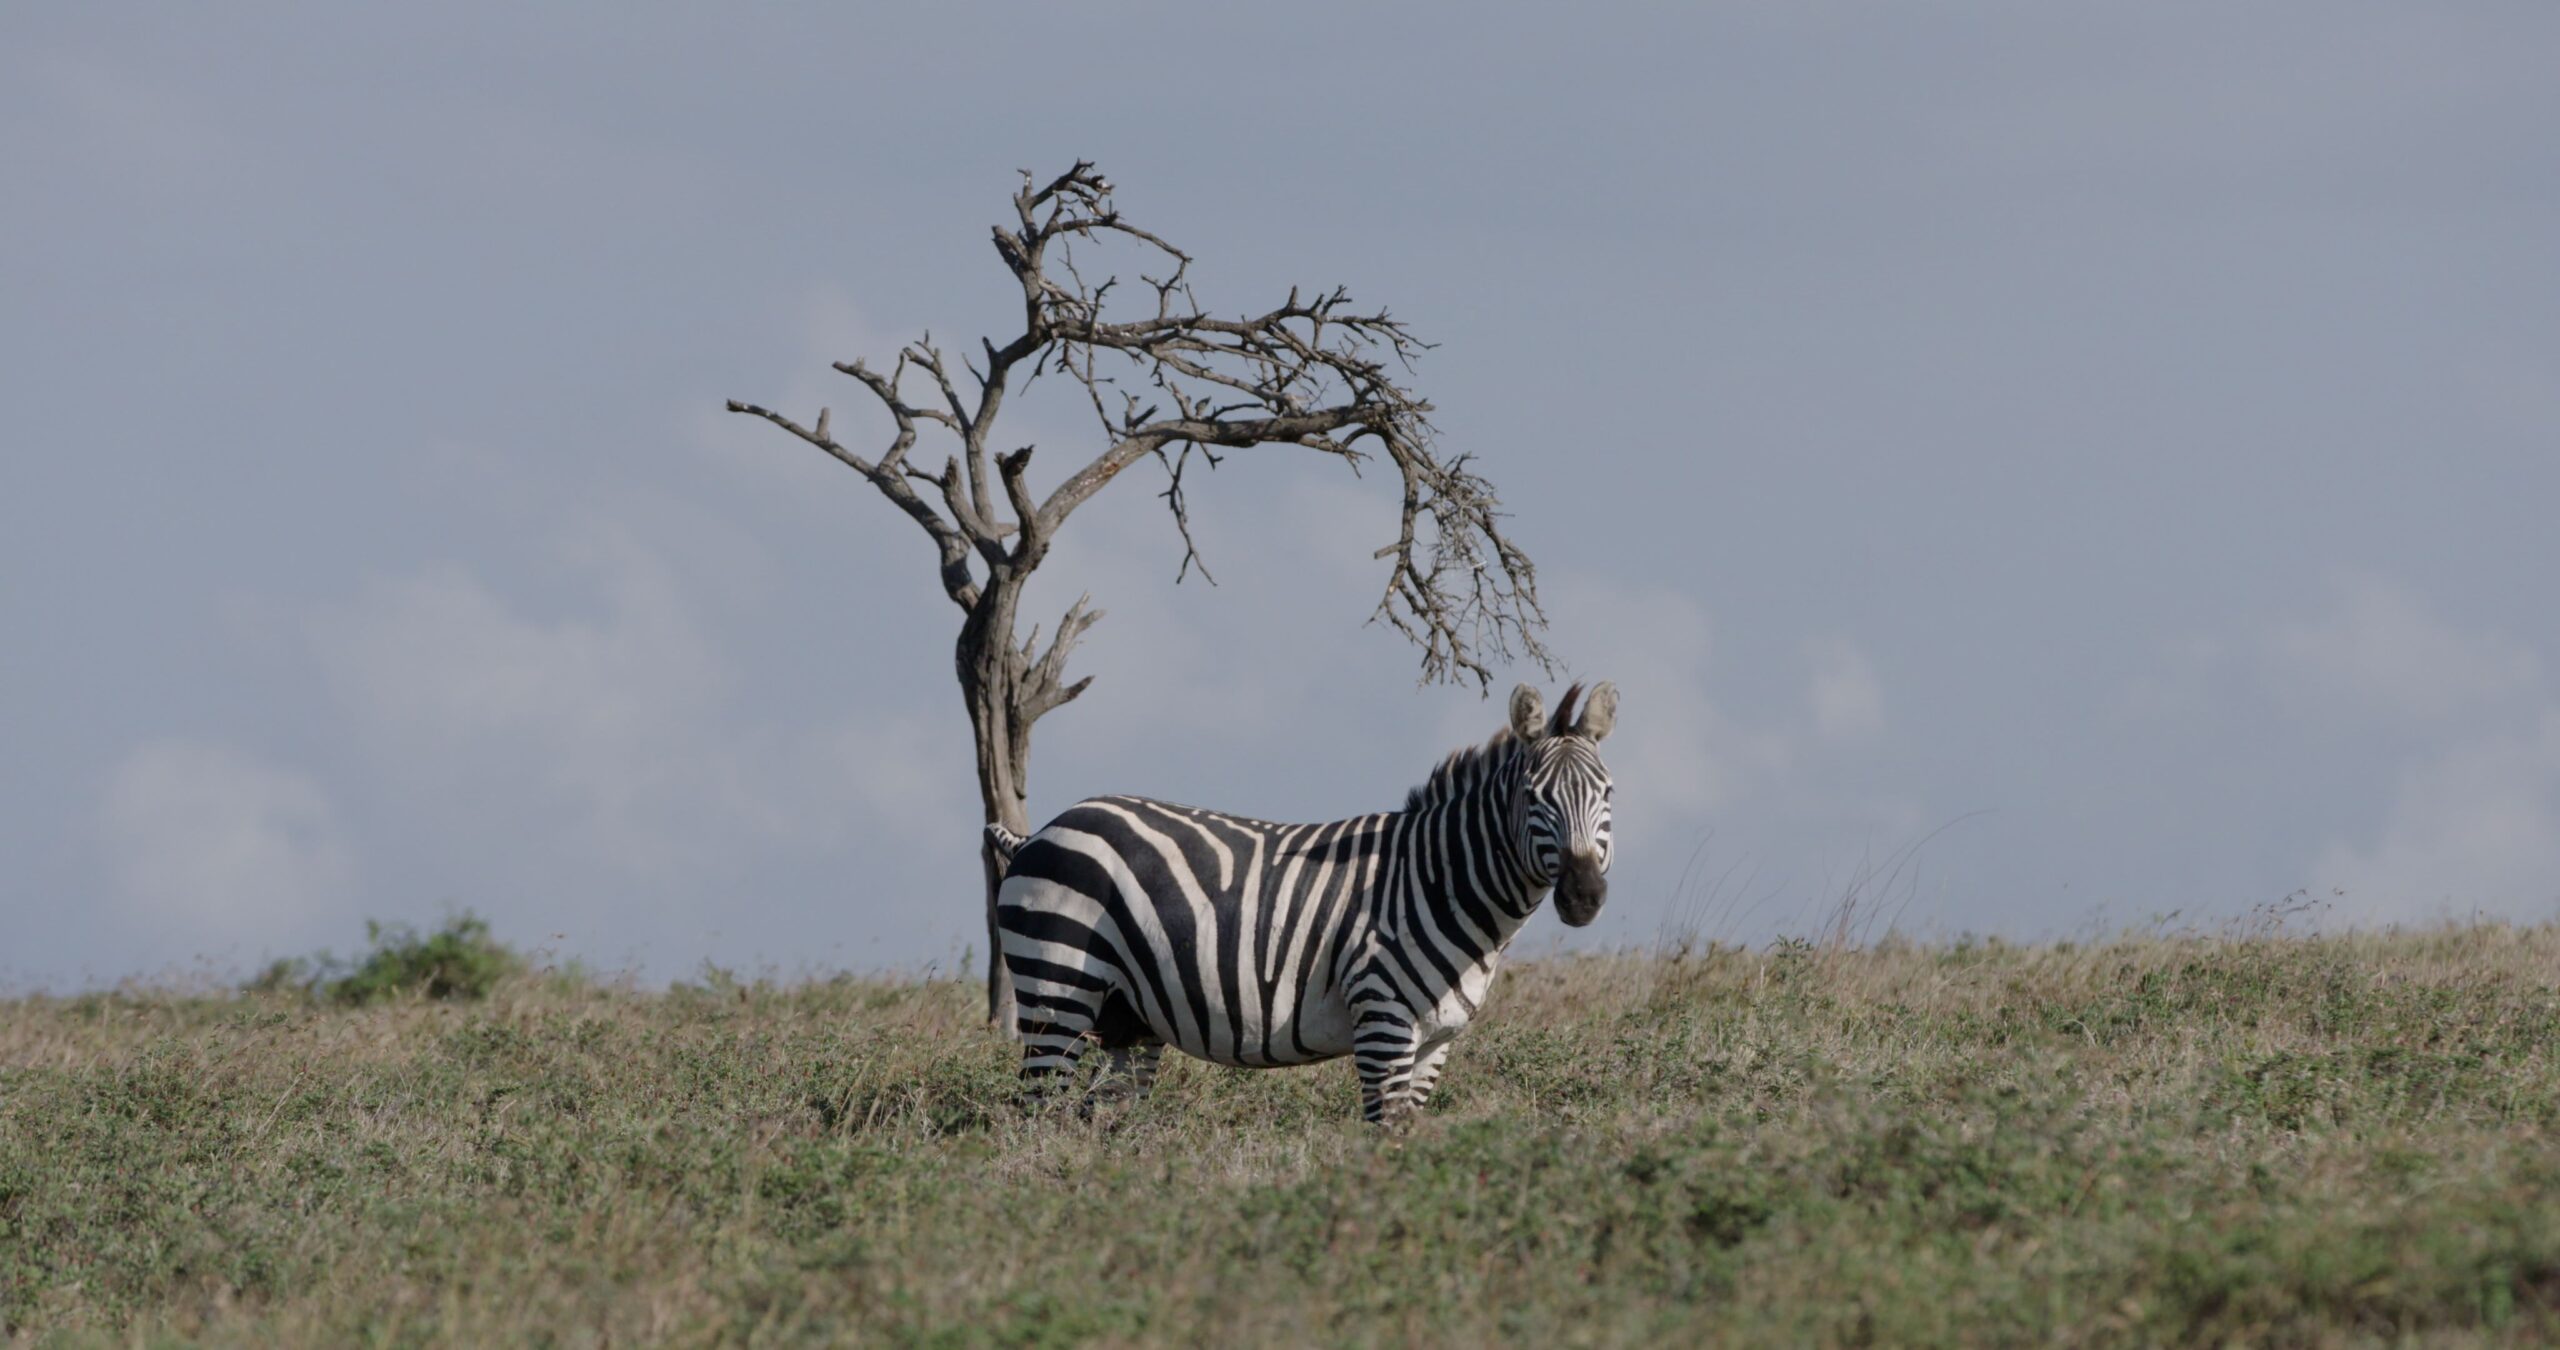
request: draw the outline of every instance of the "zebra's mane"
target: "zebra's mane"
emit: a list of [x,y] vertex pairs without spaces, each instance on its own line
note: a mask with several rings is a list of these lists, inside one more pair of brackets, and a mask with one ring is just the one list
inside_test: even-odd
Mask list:
[[1423,783],[1410,790],[1404,806],[1408,812],[1444,804],[1479,786],[1491,774],[1509,766],[1519,753],[1520,743],[1509,727],[1498,730],[1481,746],[1459,748],[1447,755]]

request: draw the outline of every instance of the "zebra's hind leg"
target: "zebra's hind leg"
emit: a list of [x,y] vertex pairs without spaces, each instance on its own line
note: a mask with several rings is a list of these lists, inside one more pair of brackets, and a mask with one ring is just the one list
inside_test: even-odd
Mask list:
[[1017,1037],[1023,1048],[1017,1104],[1031,1109],[1043,1105],[1071,1080],[1079,1058],[1091,1039],[1094,1012],[1067,999],[1032,994],[1017,987]]

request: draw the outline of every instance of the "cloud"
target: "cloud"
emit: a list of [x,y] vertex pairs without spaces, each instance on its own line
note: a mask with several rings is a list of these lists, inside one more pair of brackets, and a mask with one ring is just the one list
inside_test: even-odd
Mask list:
[[2276,692],[2289,700],[2307,699],[2322,707],[2423,722],[2511,703],[2540,689],[2542,663],[2532,650],[2500,634],[2463,632],[2430,613],[2422,596],[2407,586],[2366,576],[2344,584],[2335,612],[2312,620],[2281,626],[2268,637],[2264,651],[2267,678]]
[[[1574,676],[1616,681],[1623,692],[1617,728],[1604,750],[1617,787],[1615,817],[1621,885],[1605,941],[1668,922],[1732,939],[1821,922],[1851,882],[1882,886],[1875,859],[1909,860],[1896,852],[1947,819],[1895,784],[1875,738],[1886,726],[1884,686],[1862,644],[1842,633],[1808,643],[1812,671],[1806,683],[1752,684],[1720,652],[1716,626],[1697,600],[1679,590],[1563,571],[1546,585],[1555,649],[1570,656]],[[1891,872],[1894,904],[1919,891],[1917,872]]]
[[2361,840],[2338,832],[2322,846],[2311,869],[2317,894],[2334,899],[2333,919],[2349,923],[2385,923],[2473,913],[2529,920],[2551,918],[2560,906],[2560,704],[2552,699],[2537,652],[2503,633],[2464,630],[2432,612],[2418,593],[2404,585],[2370,576],[2347,583],[2332,613],[2278,628],[2264,644],[2262,674],[2277,696],[2333,726],[2414,733],[2421,738],[2398,768],[2380,826]]
[[[843,511],[849,498],[875,496],[874,490],[821,451],[756,418],[725,410],[728,397],[763,406],[810,427],[823,407],[831,412],[830,433],[838,442],[873,459],[892,441],[895,427],[865,387],[833,369],[833,363],[862,361],[884,372],[894,367],[897,353],[914,338],[877,322],[838,285],[812,286],[793,317],[799,331],[774,386],[721,390],[718,397],[691,392],[675,415],[687,425],[693,450],[725,479],[754,488],[762,505],[820,512]],[[957,446],[929,424],[916,453],[923,463],[934,464]],[[852,503],[885,524],[898,514],[886,501]],[[912,373],[911,402],[931,387],[925,377]]]
[[901,713],[820,713],[803,724],[740,707],[738,672],[661,545],[625,525],[591,524],[566,531],[559,552],[578,585],[566,612],[546,617],[500,595],[470,572],[448,566],[379,582],[314,625],[313,638],[338,697],[389,772],[451,801],[476,802],[509,819],[537,818],[554,831],[549,847],[580,866],[627,878],[699,874],[751,848],[776,844],[817,847],[833,837],[849,810],[899,831],[947,825],[956,804],[919,787],[938,780],[925,763],[946,737]]
[[155,943],[223,937],[270,948],[298,941],[339,911],[353,890],[356,865],[331,802],[313,779],[228,746],[198,740],[160,740],[131,750],[113,769],[97,816],[112,891],[126,915]]
[[2339,891],[2333,916],[2349,922],[2384,922],[2476,913],[2527,921],[2548,920],[2560,913],[2560,708],[2546,708],[2521,734],[2479,739],[2451,747],[2406,771],[2398,784],[2386,824],[2370,844],[2330,843],[2314,870],[2319,895]]
[[[1040,722],[1035,739],[1031,804],[1035,820],[1090,792],[1135,791],[1276,819],[1326,819],[1392,806],[1449,748],[1489,735],[1501,715],[1472,688],[1416,688],[1416,651],[1384,624],[1367,625],[1387,566],[1370,555],[1395,532],[1393,484],[1355,478],[1337,462],[1288,446],[1236,455],[1192,480],[1193,530],[1218,584],[1194,574],[1176,585],[1181,541],[1161,499],[1162,469],[1141,463],[1078,511],[1026,595],[1019,624],[1048,626],[1083,591],[1107,614],[1076,650],[1069,674],[1095,680],[1087,694]],[[1086,442],[1060,436],[1052,475],[1068,473]],[[1464,726],[1443,739],[1442,708]]]
[[1619,730],[1607,749],[1629,835],[1691,827],[1770,787],[1793,769],[1801,753],[1786,733],[1755,728],[1729,715],[1711,695],[1714,648],[1710,619],[1691,597],[1665,588],[1616,586],[1578,578],[1562,578],[1549,586],[1550,612],[1560,616],[1557,649],[1572,654],[1575,675],[1615,681],[1622,691]]
[[1859,740],[1879,733],[1884,725],[1882,687],[1866,654],[1851,640],[1835,637],[1812,644],[1813,673],[1808,693],[1815,732],[1824,741],[1836,743]]
[[545,622],[515,609],[469,572],[448,566],[369,586],[353,607],[323,622],[316,635],[324,665],[360,730],[396,769],[452,775],[473,792],[497,790],[562,813],[591,856],[635,869],[665,865],[682,832],[662,816],[675,776],[700,771],[675,744],[713,699],[725,672],[661,569],[643,553],[590,544],[578,565],[604,593],[600,610]]

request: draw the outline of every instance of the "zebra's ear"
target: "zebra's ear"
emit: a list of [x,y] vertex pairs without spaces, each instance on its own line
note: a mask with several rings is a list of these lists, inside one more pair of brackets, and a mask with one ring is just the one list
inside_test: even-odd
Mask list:
[[1590,692],[1573,733],[1594,742],[1604,739],[1613,728],[1618,699],[1614,684],[1603,681]]
[[1515,738],[1524,743],[1534,743],[1546,735],[1544,701],[1541,693],[1533,684],[1523,683],[1515,688],[1510,701],[1510,726]]

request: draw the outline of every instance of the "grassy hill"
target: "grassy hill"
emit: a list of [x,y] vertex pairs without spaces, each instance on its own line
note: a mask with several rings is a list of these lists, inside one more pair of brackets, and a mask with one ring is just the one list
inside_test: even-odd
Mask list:
[[1176,1060],[1154,1099],[1090,1122],[1012,1116],[1010,1050],[979,1026],[977,988],[856,980],[777,987],[719,982],[654,994],[513,973],[483,1002],[342,1006],[292,990],[208,999],[138,993],[0,1003],[0,1328],[70,1342],[667,1344],[849,1340],[888,1344],[2076,1342],[2541,1342],[2560,1336],[2560,929],[2479,928],[2346,939],[2147,938],[2099,945],[1716,949],[1538,962],[1511,969],[1422,1126],[1394,1141],[1361,1127],[1346,1066],[1247,1074]]

